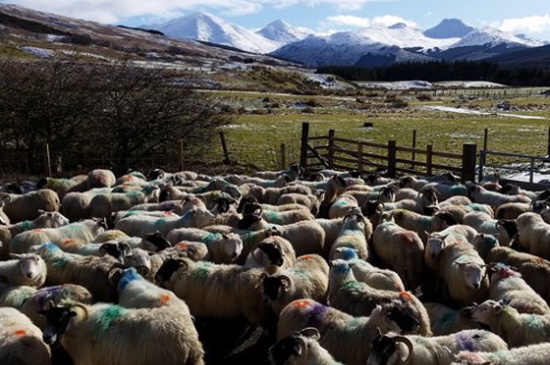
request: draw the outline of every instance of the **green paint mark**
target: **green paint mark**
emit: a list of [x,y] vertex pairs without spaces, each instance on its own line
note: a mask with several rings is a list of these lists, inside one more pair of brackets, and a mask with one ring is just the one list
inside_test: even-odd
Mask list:
[[267,221],[270,223],[276,224],[280,224],[281,222],[281,220],[279,216],[279,213],[275,211],[268,211],[264,212],[266,220]]
[[19,223],[20,227],[23,231],[27,231],[32,229],[33,227],[33,222],[28,220]]
[[544,331],[545,327],[545,323],[541,320],[540,315],[532,314],[530,314],[525,317],[525,323],[530,327],[538,331]]
[[420,225],[422,230],[427,231],[431,231],[432,229],[432,217],[430,216],[423,216],[423,214],[420,218]]
[[363,287],[362,283],[357,281],[351,280],[353,281],[348,281],[343,284],[342,287],[346,289],[356,290],[358,289],[362,289]]
[[117,305],[108,305],[105,309],[101,309],[100,316],[98,323],[100,332],[106,332],[115,322],[127,312],[127,309]]
[[208,276],[213,264],[212,262],[205,262],[207,261],[198,263],[196,270],[192,273],[192,276],[197,279],[206,279]]
[[210,233],[203,237],[202,237],[201,241],[207,245],[221,238],[222,236],[221,234],[212,232],[214,233]]
[[465,185],[457,184],[458,185],[453,185],[450,189],[451,194],[454,195],[458,195],[467,196],[467,189]]

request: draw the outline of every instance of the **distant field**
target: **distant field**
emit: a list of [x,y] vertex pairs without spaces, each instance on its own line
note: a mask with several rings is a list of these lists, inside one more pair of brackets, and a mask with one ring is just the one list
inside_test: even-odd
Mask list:
[[[548,99],[540,96],[524,96],[529,91],[524,91],[516,97],[508,97],[505,103],[500,99],[474,97],[456,92],[451,96],[435,96],[432,100],[420,101],[418,94],[405,93],[382,94],[371,97],[340,98],[254,94],[239,94],[233,98],[249,112],[235,116],[235,124],[224,128],[231,160],[244,165],[252,165],[262,169],[274,169],[280,166],[280,143],[286,143],[287,162],[298,161],[301,127],[302,122],[310,122],[310,136],[327,135],[330,128],[334,129],[337,137],[358,139],[371,142],[384,143],[391,139],[396,140],[398,146],[411,146],[413,130],[417,132],[417,147],[422,148],[431,143],[436,151],[461,153],[463,142],[474,142],[481,148],[483,144],[484,129],[489,128],[488,148],[493,150],[542,156],[547,154],[548,132],[550,113]],[[464,114],[427,110],[423,107],[433,105],[465,108],[476,112],[511,114],[542,117],[547,119],[527,119],[490,115]],[[221,147],[210,152],[212,157],[222,155]],[[495,109],[497,104],[507,106],[510,110]],[[373,128],[363,128],[365,122],[373,122]],[[512,96],[514,90],[509,90],[507,94]]]

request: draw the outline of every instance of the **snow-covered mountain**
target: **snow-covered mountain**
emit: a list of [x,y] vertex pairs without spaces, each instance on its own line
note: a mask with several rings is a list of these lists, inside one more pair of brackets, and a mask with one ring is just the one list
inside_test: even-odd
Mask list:
[[255,33],[274,42],[275,42],[281,46],[297,41],[301,40],[314,33],[313,31],[305,28],[294,27],[288,23],[282,20],[276,20]]
[[255,53],[268,53],[280,47],[280,43],[269,39],[239,25],[233,24],[211,14],[204,12],[198,12],[190,15],[174,19],[164,23],[151,26],[149,27],[158,30],[171,37],[181,39],[191,39],[228,46]]
[[464,36],[457,42],[452,44],[451,48],[470,46],[484,45],[493,47],[498,46],[503,44],[508,45],[509,48],[521,46],[526,47],[536,47],[541,46],[545,43],[524,37],[519,37],[515,35],[498,30],[498,29],[486,27],[482,29],[475,29]]
[[443,19],[438,25],[423,32],[426,37],[438,39],[455,38],[461,38],[471,32],[475,30],[475,28],[467,25],[458,19]]
[[[354,65],[365,55],[381,56],[388,55],[395,62],[430,60],[431,58],[420,53],[421,50],[447,47],[451,44],[457,42],[459,38],[443,39],[433,39],[425,37],[419,30],[400,23],[387,27],[377,25],[355,31],[334,33],[328,36],[311,36],[297,42],[291,43],[278,49],[270,54],[279,57],[313,66],[326,65]],[[411,52],[412,48],[416,52]]]

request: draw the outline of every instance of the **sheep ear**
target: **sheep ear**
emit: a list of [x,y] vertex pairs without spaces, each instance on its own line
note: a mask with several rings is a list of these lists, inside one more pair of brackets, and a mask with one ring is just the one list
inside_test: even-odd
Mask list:
[[493,312],[496,314],[500,314],[503,308],[501,304],[496,304],[493,308]]
[[299,331],[300,334],[306,337],[314,339],[316,341],[318,341],[320,338],[321,337],[319,332],[317,328],[313,327],[308,327]]
[[46,213],[46,211],[42,209],[39,209],[37,210],[39,215],[41,215],[45,213]]
[[20,254],[12,253],[10,253],[10,257],[14,259],[18,259],[22,256]]

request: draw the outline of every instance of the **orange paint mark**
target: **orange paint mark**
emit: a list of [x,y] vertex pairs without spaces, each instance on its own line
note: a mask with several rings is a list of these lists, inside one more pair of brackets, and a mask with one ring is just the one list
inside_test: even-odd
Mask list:
[[536,259],[534,259],[538,262],[542,262],[541,263],[546,261],[544,258],[540,257],[536,257]]
[[28,333],[24,330],[18,330],[13,333],[17,336],[26,336],[27,334]]
[[163,215],[164,214],[166,216],[172,216],[172,212],[170,211],[164,211]]
[[133,176],[129,175],[125,176],[124,179],[125,181],[129,181],[133,180]]
[[304,260],[309,260],[313,258],[313,256],[309,255],[302,255],[304,256],[300,256],[299,259]]
[[161,295],[160,299],[162,303],[162,304],[166,304],[168,303],[170,299],[168,295]]
[[399,294],[400,298],[406,301],[412,301],[413,299],[410,293],[406,292],[400,292]]
[[31,231],[39,233],[42,232],[43,229],[39,228],[35,228],[37,229],[34,229]]
[[312,303],[308,300],[298,300],[293,302],[293,306],[297,308],[303,308],[308,306]]
[[179,242],[176,246],[177,248],[182,249],[187,249],[189,246],[189,244],[184,242],[180,243]]
[[66,245],[75,243],[75,240],[73,239],[66,239],[62,241],[63,242],[61,243]]

